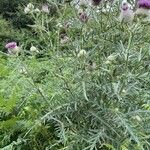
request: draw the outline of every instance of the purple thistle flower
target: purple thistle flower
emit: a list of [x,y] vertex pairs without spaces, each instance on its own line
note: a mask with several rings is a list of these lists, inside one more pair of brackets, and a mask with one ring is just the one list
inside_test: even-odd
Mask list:
[[150,9],[150,0],[138,0],[138,2],[137,3],[139,8],[141,8]]
[[7,47],[8,52],[10,55],[14,55],[18,56],[19,51],[20,53],[20,48],[18,47],[16,42],[9,42],[11,43],[7,43],[5,46],[6,49]]
[[14,49],[17,45],[17,43],[15,42],[9,42],[11,43],[7,43],[5,46],[5,48],[10,49]]
[[95,6],[99,5],[101,1],[102,0],[92,0],[92,4]]

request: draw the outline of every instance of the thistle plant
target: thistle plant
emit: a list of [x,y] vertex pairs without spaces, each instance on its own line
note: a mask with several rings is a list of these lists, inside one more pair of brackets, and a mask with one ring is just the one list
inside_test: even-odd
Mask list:
[[[90,19],[86,22],[82,22],[79,18],[78,10],[73,6],[67,3],[52,2],[56,9],[56,13],[51,15],[42,11],[36,15],[31,13],[27,14],[32,16],[34,24],[29,26],[31,29],[27,32],[29,38],[24,42],[19,43],[22,47],[20,55],[16,57],[4,56],[0,56],[0,78],[1,76],[0,85],[0,146],[2,150],[7,149],[19,149],[28,150],[32,149],[43,150],[111,150],[149,150],[150,146],[149,139],[150,141],[150,104],[149,100],[150,96],[150,67],[149,63],[150,57],[150,37],[149,22],[143,22],[140,18],[136,19],[130,24],[123,23],[118,22],[120,4],[116,3],[112,5],[113,9],[110,11],[103,12],[101,5],[95,8],[91,7],[88,11]],[[68,38],[67,42],[61,42],[64,36]],[[47,0],[47,5],[51,2]]]

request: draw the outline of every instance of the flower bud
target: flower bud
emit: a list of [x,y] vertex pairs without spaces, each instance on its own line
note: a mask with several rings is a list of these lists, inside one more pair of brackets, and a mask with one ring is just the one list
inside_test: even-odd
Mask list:
[[85,50],[80,50],[77,56],[80,57],[85,57],[87,54]]
[[34,5],[31,3],[30,3],[26,6],[31,10],[35,9],[34,8]]
[[39,52],[37,48],[35,46],[31,46],[30,51],[33,52],[38,53]]
[[108,60],[104,62],[106,63],[104,64],[108,65],[112,63],[112,62]]
[[11,43],[7,43],[5,46],[5,48],[9,49],[8,50],[8,53],[11,55],[18,55],[19,51],[20,53],[20,48],[18,47],[16,42],[9,42]]
[[137,115],[132,118],[136,120],[139,122],[143,121],[142,120],[140,116]]
[[24,13],[27,14],[30,12],[30,9],[27,7],[24,8]]
[[132,8],[131,10],[131,5],[125,0],[124,0],[121,5],[121,12],[119,17],[119,21],[128,22],[126,23],[130,22],[131,23],[132,22],[134,18],[134,14]]
[[42,11],[46,13],[49,13],[50,12],[49,8],[47,4],[43,4],[45,5],[42,5]]

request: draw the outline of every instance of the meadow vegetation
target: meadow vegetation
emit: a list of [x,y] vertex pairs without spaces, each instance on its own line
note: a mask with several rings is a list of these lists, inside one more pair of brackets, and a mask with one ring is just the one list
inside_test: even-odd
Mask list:
[[[118,22],[119,11],[119,1],[111,6],[111,9],[104,11],[103,6],[88,8],[88,14],[90,14],[85,22],[80,19],[77,8],[73,5],[57,0],[38,1],[12,0],[11,4],[9,0],[0,0],[0,104],[0,149],[3,150],[150,150],[150,23],[145,21],[140,17],[136,16],[132,24]],[[20,49],[18,56],[9,55],[5,46],[6,43],[15,41]],[[24,9],[30,1],[36,10],[25,14]],[[39,11],[43,2],[48,5],[50,12],[45,12]]]

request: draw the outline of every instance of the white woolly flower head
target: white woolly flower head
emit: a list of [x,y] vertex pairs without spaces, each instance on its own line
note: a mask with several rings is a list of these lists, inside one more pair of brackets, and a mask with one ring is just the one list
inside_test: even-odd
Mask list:
[[42,7],[42,11],[46,13],[50,13],[49,6],[47,4],[43,4]]
[[30,51],[33,52],[38,53],[39,52],[37,48],[36,47],[32,45],[30,48]]
[[134,13],[132,9],[131,4],[128,3],[127,0],[123,0],[121,4],[121,8],[120,6],[121,12],[119,17],[119,21],[122,22],[122,21],[128,23],[132,23],[134,18]]
[[30,12],[30,9],[27,7],[24,8],[24,13],[27,14]]
[[34,5],[31,3],[29,3],[24,9],[25,14],[26,14],[30,13],[34,11]]

